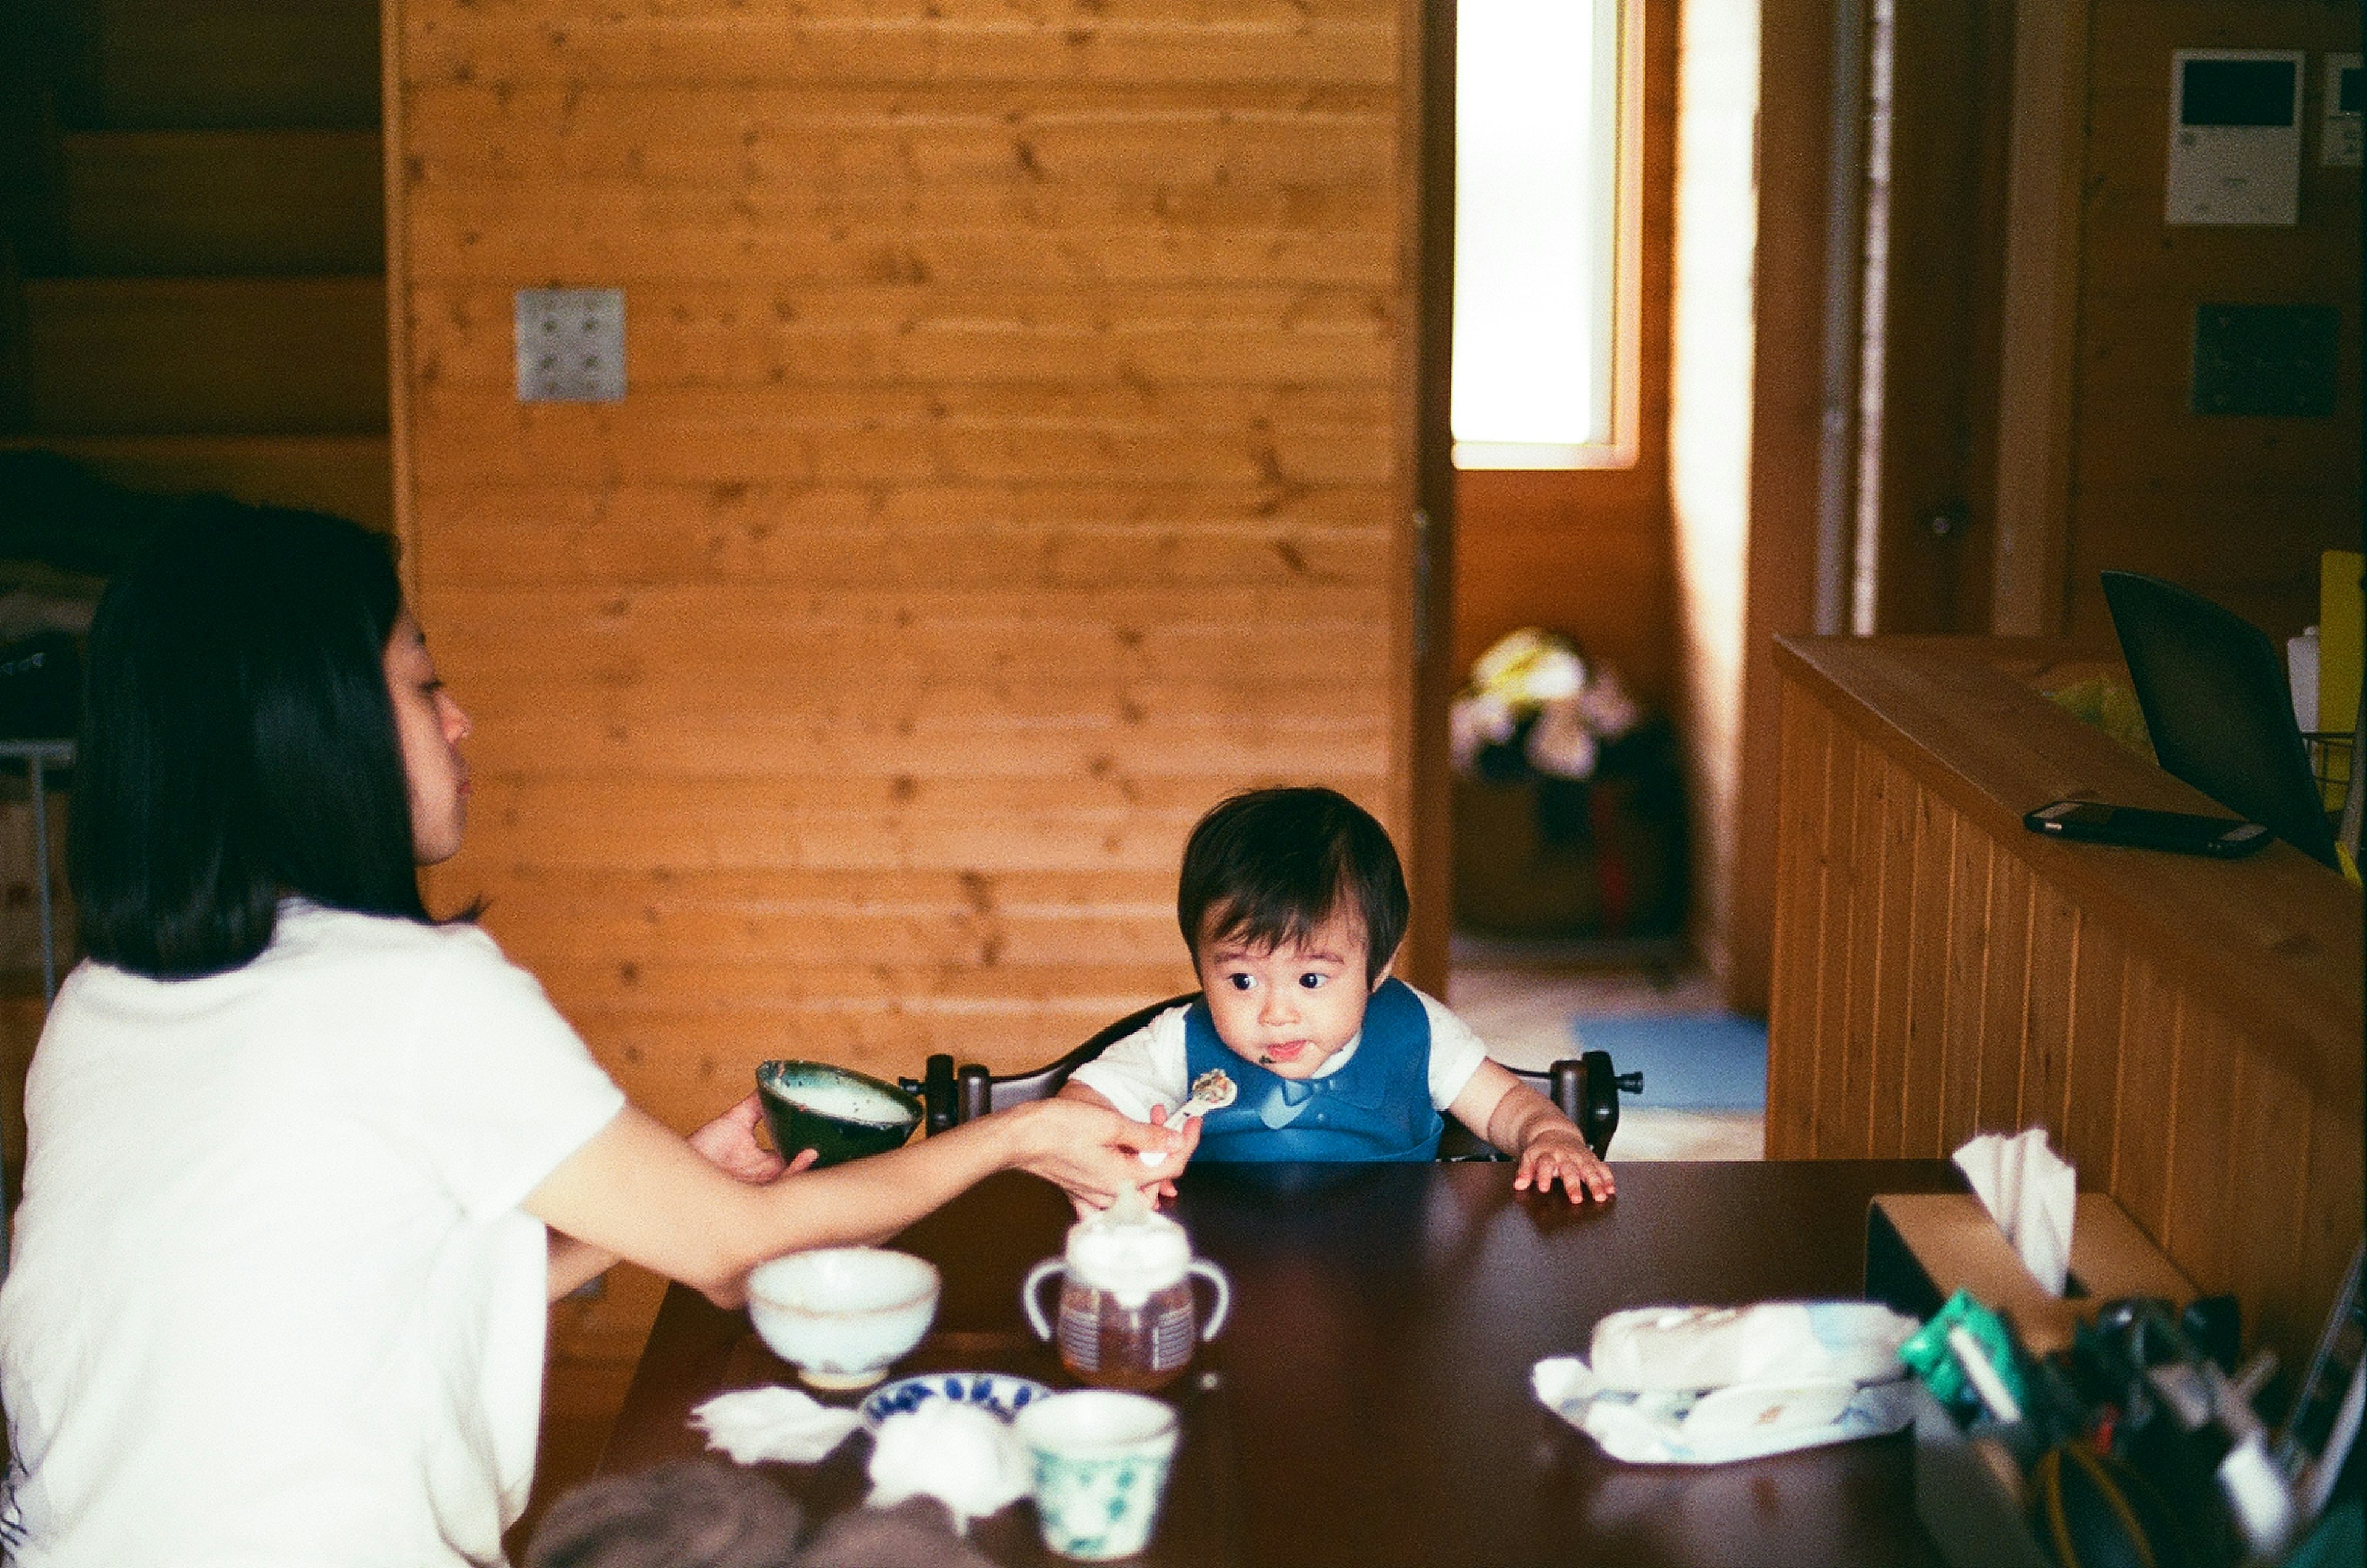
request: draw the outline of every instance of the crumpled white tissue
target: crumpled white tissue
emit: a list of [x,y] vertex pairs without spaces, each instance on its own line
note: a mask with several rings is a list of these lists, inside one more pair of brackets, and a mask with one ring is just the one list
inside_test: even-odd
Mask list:
[[808,1464],[821,1461],[860,1424],[857,1412],[827,1407],[802,1392],[776,1384],[719,1394],[694,1409],[689,1421],[708,1434],[709,1448],[723,1450],[735,1462],[745,1465],[765,1460]]
[[2077,1201],[2076,1168],[2049,1151],[2044,1128],[2033,1128],[2016,1135],[1983,1134],[1968,1142],[1952,1156],[2032,1275],[2053,1296],[2065,1294]]
[[957,1531],[966,1530],[969,1518],[991,1514],[1030,1492],[1033,1470],[1027,1453],[1008,1423],[988,1410],[946,1399],[931,1399],[911,1411],[889,1416],[878,1428],[868,1471],[873,1485],[867,1506],[885,1509],[920,1494],[933,1496],[946,1504]]
[[1648,1308],[1614,1314],[1596,1326],[1592,1366],[1578,1357],[1547,1358],[1533,1367],[1532,1386],[1541,1403],[1591,1437],[1614,1458],[1638,1463],[1716,1464],[1894,1432],[1910,1424],[1912,1395],[1896,1352],[1918,1325],[1877,1303],[1763,1303],[1742,1308]]

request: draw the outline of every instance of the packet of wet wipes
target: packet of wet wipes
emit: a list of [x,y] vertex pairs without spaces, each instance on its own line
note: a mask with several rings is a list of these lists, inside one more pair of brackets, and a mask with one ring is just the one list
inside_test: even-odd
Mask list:
[[1864,1385],[1840,1380],[1741,1383],[1716,1390],[1639,1392],[1604,1390],[1579,1357],[1543,1359],[1533,1368],[1532,1383],[1540,1402],[1596,1440],[1611,1457],[1633,1463],[1719,1464],[1895,1432],[1912,1424],[1912,1383],[1903,1381]]
[[1912,1397],[1897,1351],[1917,1323],[1874,1303],[1763,1303],[1742,1308],[1671,1307],[1637,1309],[1605,1317],[1592,1335],[1592,1363],[1577,1357],[1548,1358],[1533,1368],[1532,1385],[1542,1404],[1593,1437],[1613,1457],[1634,1462],[1715,1464],[1892,1432],[1910,1424]]
[[1840,1379],[1854,1382],[1886,1381],[1902,1374],[1898,1350],[1919,1324],[1878,1303],[1837,1302],[1767,1302],[1741,1307],[1651,1307],[1615,1313],[1599,1322],[1591,1340],[1591,1368],[1605,1388],[1637,1392],[1699,1390],[1745,1382]]

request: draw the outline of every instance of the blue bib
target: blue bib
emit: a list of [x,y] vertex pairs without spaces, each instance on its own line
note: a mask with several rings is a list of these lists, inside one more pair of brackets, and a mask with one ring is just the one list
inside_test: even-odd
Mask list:
[[1427,1011],[1412,988],[1392,977],[1369,1000],[1357,1049],[1345,1066],[1329,1076],[1305,1079],[1285,1078],[1229,1051],[1217,1035],[1205,998],[1193,1004],[1185,1016],[1186,1082],[1211,1068],[1223,1068],[1240,1090],[1233,1104],[1206,1115],[1195,1160],[1220,1162],[1338,1161],[1427,1161],[1434,1158],[1444,1123],[1431,1102],[1428,1083],[1430,1025]]

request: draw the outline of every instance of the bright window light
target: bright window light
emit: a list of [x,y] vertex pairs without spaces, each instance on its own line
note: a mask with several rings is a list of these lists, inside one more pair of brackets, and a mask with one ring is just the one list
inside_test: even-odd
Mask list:
[[1618,0],[1460,0],[1457,39],[1455,234],[1451,423],[1458,468],[1559,468],[1608,466],[1632,459],[1632,439],[1621,427],[1625,261],[1621,241],[1623,92]]

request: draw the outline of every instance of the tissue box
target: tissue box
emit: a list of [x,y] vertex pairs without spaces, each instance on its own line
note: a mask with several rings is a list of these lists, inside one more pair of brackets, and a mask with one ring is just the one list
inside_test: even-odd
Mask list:
[[1919,1382],[1913,1387],[1914,1494],[1919,1519],[1951,1568],[2057,1568],[2052,1554],[2040,1545],[2028,1526],[2028,1502],[2022,1475],[2037,1456],[2035,1437],[2024,1424],[1999,1425],[1983,1420],[1966,1429]]
[[2124,1296],[2158,1296],[2181,1310],[2195,1297],[2194,1288],[2108,1194],[2091,1191],[2078,1195],[2073,1227],[2068,1292],[2062,1298],[2052,1297],[2035,1281],[1976,1197],[1967,1194],[1904,1194],[1875,1197],[1868,1215],[1865,1295],[1918,1318],[1927,1318],[1961,1287],[2006,1317],[2027,1350],[2040,1357],[2070,1348],[2075,1325],[2092,1316],[2101,1302]]
[[[1913,1316],[1927,1317],[1961,1287],[2009,1319],[2024,1348],[2040,1357],[2070,1348],[2075,1326],[2106,1300],[2136,1295],[2161,1296],[2181,1311],[2196,1295],[2192,1286],[2107,1193],[2079,1194],[2072,1230],[2069,1295],[2053,1298],[2033,1279],[1976,1197],[1967,1194],[1886,1195],[1874,1200],[1867,1223],[1865,1294]],[[1951,1568],[2054,1568],[2053,1557],[2030,1533],[2022,1473],[2036,1457],[2034,1437],[2022,1424],[2000,1425],[1980,1419],[1965,1427],[1920,1384],[1915,1387],[1915,1496],[1919,1518]]]

